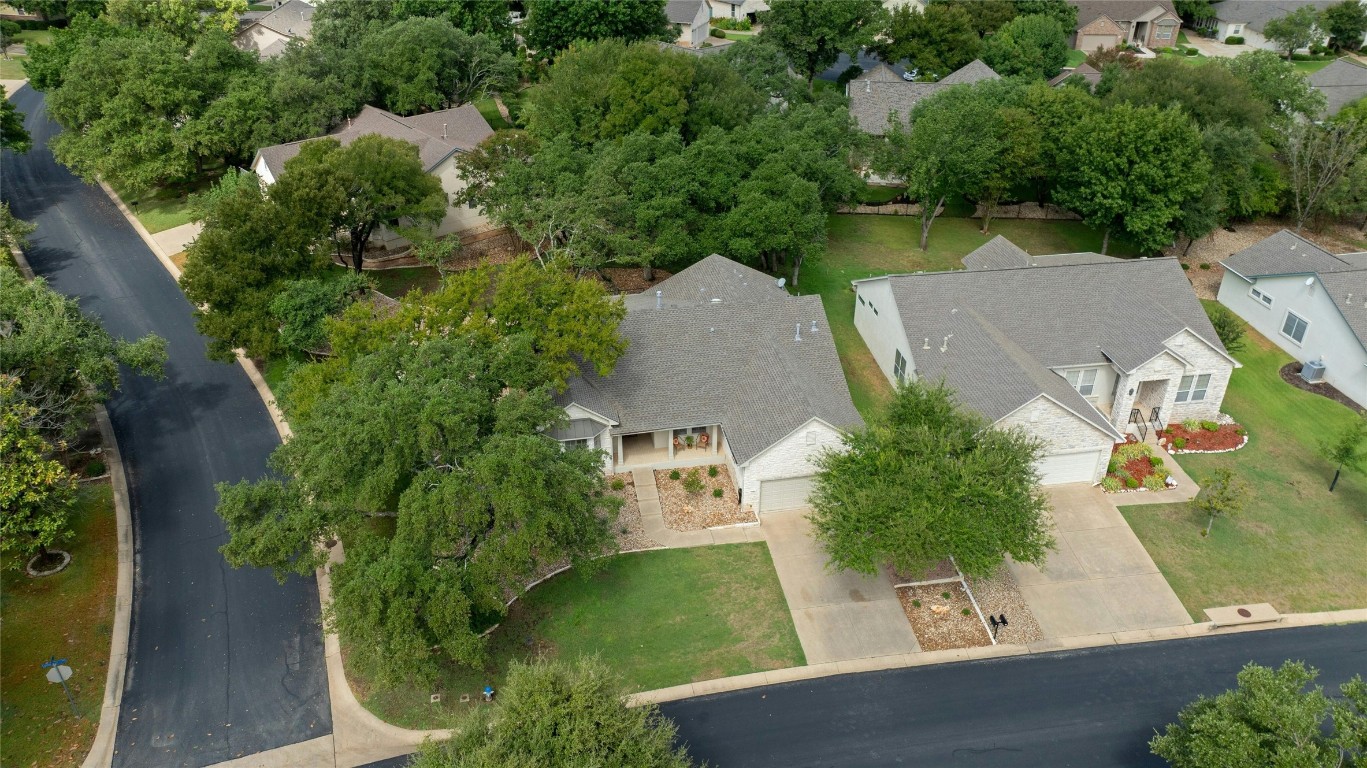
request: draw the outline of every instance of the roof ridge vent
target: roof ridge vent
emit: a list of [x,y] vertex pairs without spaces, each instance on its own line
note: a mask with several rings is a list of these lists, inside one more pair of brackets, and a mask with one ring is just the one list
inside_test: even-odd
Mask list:
[[799,342],[803,340],[802,339],[800,334],[801,330],[801,323],[795,323],[795,341]]

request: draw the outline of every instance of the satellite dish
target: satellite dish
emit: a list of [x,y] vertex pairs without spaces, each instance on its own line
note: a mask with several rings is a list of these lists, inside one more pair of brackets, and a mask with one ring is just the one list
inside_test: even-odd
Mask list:
[[783,288],[786,284],[786,278],[779,278],[776,283],[778,287]]

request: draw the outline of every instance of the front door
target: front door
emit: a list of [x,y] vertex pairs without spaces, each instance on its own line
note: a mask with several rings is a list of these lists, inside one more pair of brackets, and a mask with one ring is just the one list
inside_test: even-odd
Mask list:
[[[1153,417],[1154,409],[1161,409],[1164,403],[1169,382],[1165,380],[1152,380],[1141,382],[1137,390],[1133,408],[1139,410],[1143,420],[1150,421]],[[1160,411],[1159,416],[1160,424],[1164,415]]]

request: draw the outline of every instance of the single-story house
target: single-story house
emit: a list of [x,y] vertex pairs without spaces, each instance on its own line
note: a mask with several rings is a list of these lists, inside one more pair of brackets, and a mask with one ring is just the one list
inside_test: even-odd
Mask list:
[[710,13],[710,18],[748,19],[753,22],[757,20],[757,15],[770,9],[766,1],[762,0],[706,0]]
[[[495,132],[472,103],[460,107],[407,117],[402,117],[372,106],[364,106],[360,113],[332,131],[328,136],[346,145],[363,135],[376,134],[406,141],[417,146],[420,159],[429,173],[439,178],[448,197],[463,190],[466,185],[455,164],[455,157],[474,148]],[[251,167],[265,185],[273,184],[284,171],[286,162],[297,155],[304,140],[260,148],[254,157]],[[489,226],[488,221],[481,209],[451,204],[435,232],[438,236]],[[386,229],[375,234],[373,240],[377,246],[392,249],[406,244],[402,237]]]
[[310,40],[312,18],[315,10],[313,4],[304,0],[288,0],[274,9],[261,15],[244,16],[244,20],[234,37],[234,43],[239,49],[256,51],[261,59],[272,58],[281,54],[291,40]]
[[958,84],[972,84],[983,80],[1000,79],[999,75],[980,60],[975,60],[936,82],[908,82],[885,64],[879,64],[850,81],[846,86],[846,94],[850,101],[850,110],[861,130],[872,135],[885,135],[894,119],[905,124],[913,108],[919,101],[945,88]]
[[1089,87],[1094,89],[1099,83],[1102,76],[1101,72],[1084,61],[1075,68],[1065,70],[1050,80],[1049,85],[1055,87],[1061,87],[1067,80],[1075,75],[1079,77],[1087,83]]
[[760,513],[805,506],[815,470],[814,460],[823,450],[839,448],[844,430],[863,424],[851,400],[819,296],[792,296],[769,275],[714,254],[661,282],[645,293],[624,297],[627,313],[619,328],[629,347],[606,378],[587,366],[559,397],[570,421],[552,434],[564,444],[604,450],[604,470],[609,473],[641,468],[666,468],[722,464],[728,468],[744,503]]
[[1078,9],[1077,25],[1070,38],[1072,48],[1091,53],[1099,48],[1108,49],[1127,44],[1149,49],[1176,46],[1182,20],[1169,0],[1071,0],[1070,4]]
[[1098,483],[1104,475],[1114,444],[1125,441],[1127,433],[1152,439],[1151,429],[1188,418],[1213,419],[1219,412],[1231,372],[1239,365],[1225,350],[1176,259],[1118,259],[1090,253],[1031,256],[1000,235],[963,259],[967,270],[893,275],[852,281],[856,293],[855,324],[881,370],[892,383],[916,379],[943,380],[954,389],[961,402],[999,427],[1019,427],[1046,443],[1038,469],[1042,484]]
[[[1280,18],[1303,7],[1309,6],[1321,11],[1341,0],[1224,0],[1210,4],[1215,13],[1215,17],[1201,26],[1213,32],[1215,40],[1222,41],[1232,36],[1243,38],[1245,45],[1267,50],[1278,51],[1277,45],[1268,40],[1263,33],[1265,24],[1269,21]],[[1327,43],[1329,35],[1325,34],[1320,38],[1319,43]]]
[[710,8],[704,0],[668,0],[664,11],[671,25],[678,29],[677,45],[687,47],[698,47],[707,41],[710,29]]
[[1308,77],[1309,84],[1326,97],[1326,108],[1324,116],[1331,117],[1335,115],[1346,105],[1367,97],[1367,67],[1349,58],[1345,57],[1336,60]]
[[1247,321],[1249,325],[1302,363],[1317,363],[1321,370],[1310,378],[1326,381],[1363,407],[1367,407],[1367,252],[1334,255],[1285,229],[1223,260],[1225,272],[1217,295],[1220,302]]

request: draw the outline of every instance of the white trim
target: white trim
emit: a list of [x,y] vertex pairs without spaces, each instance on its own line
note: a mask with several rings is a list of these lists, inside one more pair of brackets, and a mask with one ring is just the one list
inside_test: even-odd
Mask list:
[[839,428],[820,418],[814,416],[792,430],[781,438],[775,441],[758,452],[744,463],[738,464],[738,468],[743,470],[756,460],[761,458],[769,451],[778,445],[815,422],[819,423],[827,427],[837,434],[844,435],[847,431]]
[[579,408],[597,418],[602,423],[610,427],[614,426],[618,426],[618,422],[606,417],[599,413],[582,405],[574,400],[562,407],[566,409],[571,405]]
[[[1305,336],[1311,323],[1310,321],[1288,308],[1285,313],[1278,329],[1279,334],[1298,346],[1303,346]],[[1295,317],[1303,326],[1301,333],[1301,339],[1299,340],[1285,332],[1287,321],[1290,317]]]
[[1274,305],[1275,301],[1274,297],[1257,287],[1256,283],[1249,286],[1248,296],[1254,299],[1262,306],[1267,309],[1271,309]]
[[[1190,333],[1195,337],[1204,343],[1213,351],[1232,363],[1235,368],[1241,368],[1242,364],[1200,334],[1196,332],[1189,327],[1186,327],[1163,340],[1165,345],[1183,331]],[[1181,356],[1169,349],[1168,351],[1175,356],[1185,364],[1186,362]]]

